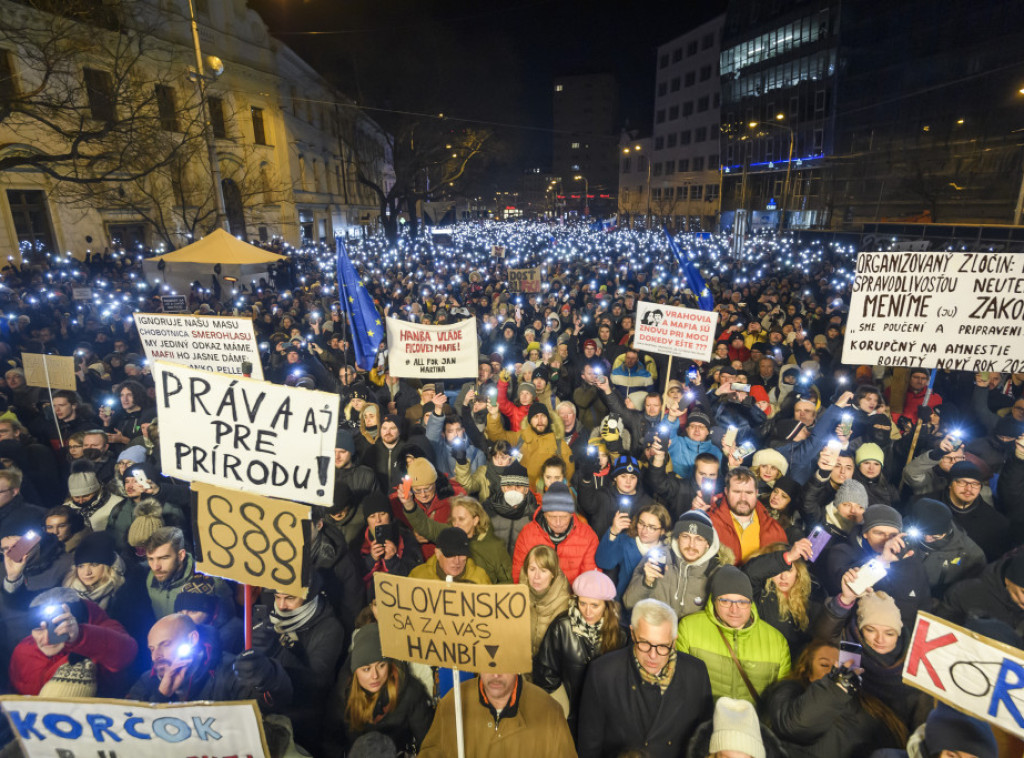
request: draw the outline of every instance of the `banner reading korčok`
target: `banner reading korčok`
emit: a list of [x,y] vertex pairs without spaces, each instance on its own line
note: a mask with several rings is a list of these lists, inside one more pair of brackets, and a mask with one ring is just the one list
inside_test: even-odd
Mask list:
[[708,361],[712,354],[717,316],[714,312],[639,301],[633,345],[639,350],[702,361]]
[[388,346],[388,363],[390,375],[398,377],[442,379],[446,377],[458,378],[476,376],[479,358],[476,319],[470,318],[453,324],[425,325],[390,318],[386,318]]
[[152,365],[160,432],[162,470],[167,475],[286,500],[329,506],[333,504],[334,459],[339,403],[337,394],[283,386],[194,369],[160,360]]
[[978,372],[1018,373],[1024,371],[1024,257],[1011,253],[933,252],[861,252],[858,257],[842,356],[843,363],[851,365],[907,366]]

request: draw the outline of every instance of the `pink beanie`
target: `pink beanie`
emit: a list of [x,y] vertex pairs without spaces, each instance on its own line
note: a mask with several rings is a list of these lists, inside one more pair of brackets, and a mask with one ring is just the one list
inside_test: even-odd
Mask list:
[[575,579],[572,585],[573,592],[576,596],[609,602],[616,598],[616,587],[610,578],[602,572],[596,569],[584,572]]

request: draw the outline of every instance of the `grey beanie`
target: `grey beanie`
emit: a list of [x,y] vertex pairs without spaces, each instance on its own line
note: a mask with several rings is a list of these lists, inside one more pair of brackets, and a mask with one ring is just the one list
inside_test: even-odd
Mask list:
[[865,487],[858,481],[849,479],[840,485],[836,492],[833,502],[837,505],[848,502],[852,502],[857,504],[866,510],[869,504],[869,497]]
[[382,651],[378,624],[372,623],[359,629],[354,633],[349,665],[350,670],[354,673],[358,669],[384,659]]
[[751,600],[753,599],[753,589],[749,578],[744,572],[732,565],[724,565],[717,569],[711,579],[711,597],[716,598],[731,594],[737,594]]
[[888,505],[880,504],[873,504],[866,509],[863,516],[862,534],[877,526],[887,526],[902,530],[903,526],[902,518],[898,511]]

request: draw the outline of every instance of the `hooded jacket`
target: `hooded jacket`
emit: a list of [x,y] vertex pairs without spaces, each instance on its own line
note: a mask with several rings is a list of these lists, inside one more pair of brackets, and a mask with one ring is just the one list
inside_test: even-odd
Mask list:
[[986,561],[984,552],[967,534],[961,527],[954,523],[950,535],[939,542],[927,543],[919,542],[923,564],[934,598],[941,598],[947,588],[963,580],[980,574],[985,567]]
[[746,626],[741,629],[730,628],[716,617],[713,603],[707,603],[702,611],[685,617],[679,622],[679,631],[675,645],[677,650],[695,656],[706,664],[714,698],[725,696],[755,702],[725,645],[724,635],[744,668],[756,692],[760,694],[770,685],[789,674],[791,663],[789,646],[781,633],[759,617],[755,603],[750,605],[751,617]]
[[[734,520],[725,495],[720,494],[715,496],[713,505],[707,513],[711,520],[718,537],[724,546],[728,548],[736,558],[736,565],[743,565],[740,539],[736,532]],[[755,513],[758,521],[759,535],[759,547],[778,542],[788,542],[785,531],[779,523],[774,519],[763,505],[758,501],[755,506]]]
[[623,597],[623,603],[626,608],[632,608],[641,600],[651,598],[661,601],[673,608],[680,618],[699,612],[703,609],[708,599],[708,584],[712,576],[721,565],[734,565],[735,557],[731,550],[722,546],[717,531],[708,550],[694,562],[688,564],[679,551],[677,541],[671,539],[668,560],[665,570],[665,576],[655,582],[653,587],[648,587],[645,582],[644,563],[642,559],[636,564]]
[[516,431],[505,431],[501,424],[500,415],[489,412],[486,427],[486,435],[488,439],[494,441],[503,439],[522,453],[522,464],[527,470],[529,481],[535,481],[542,473],[544,461],[553,456],[559,456],[566,465],[566,479],[571,480],[575,469],[570,449],[564,438],[564,429],[560,418],[556,413],[548,412],[549,424],[545,432],[538,434],[529,423],[529,419],[524,418]]

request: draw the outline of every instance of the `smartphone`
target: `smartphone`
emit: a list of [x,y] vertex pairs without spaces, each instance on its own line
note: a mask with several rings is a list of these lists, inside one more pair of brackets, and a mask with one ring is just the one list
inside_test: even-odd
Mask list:
[[22,562],[28,554],[41,540],[41,534],[31,530],[23,535],[16,544],[8,550],[7,557],[14,562]]
[[743,383],[733,382],[730,387],[732,391],[749,393],[751,386],[749,383]]
[[734,450],[733,456],[739,460],[742,460],[757,451],[757,446],[753,443],[749,441],[745,441],[739,445],[739,447]]
[[618,511],[622,513],[630,514],[633,506],[633,500],[631,496],[627,495],[623,495],[619,497],[618,506]]
[[887,565],[880,560],[876,559],[872,559],[860,567],[856,577],[850,585],[850,590],[859,596],[864,594],[867,590],[873,586],[887,575]]
[[830,439],[827,443],[826,447],[832,452],[837,454],[842,448],[842,443],[838,440],[834,439]]
[[852,668],[859,668],[861,665],[862,647],[859,643],[844,641],[840,641],[839,648],[838,665],[841,666],[848,661],[852,661]]
[[382,524],[376,526],[374,529],[374,541],[379,544],[383,545],[386,541],[393,540],[393,534],[390,524]]
[[667,550],[663,547],[656,547],[649,550],[647,557],[648,562],[663,572],[664,572],[667,564]]
[[729,425],[722,439],[722,446],[731,445],[735,445],[738,430],[736,426],[732,425]]
[[487,391],[488,399],[488,403],[493,406],[497,406],[497,389],[492,387]]
[[696,367],[692,367],[687,370],[686,375],[687,382],[692,385],[696,383],[699,377],[699,372]]
[[64,611],[62,605],[46,605],[41,610],[41,621],[46,622],[48,644],[53,645],[60,644],[68,641],[69,638],[67,634],[56,634],[56,628],[55,619],[62,615]]
[[852,417],[848,414],[844,414],[840,423],[838,431],[842,436],[849,437],[852,432]]
[[960,448],[963,444],[963,439],[961,435],[957,433],[951,433],[949,436],[950,443],[954,451]]
[[399,486],[400,499],[407,500],[411,496],[412,484],[411,479],[407,475]]
[[435,389],[435,394],[445,395],[444,383],[441,381],[434,381]]
[[831,539],[831,535],[823,526],[818,525],[809,533],[808,538],[812,546],[812,554],[809,561],[815,562]]
[[701,484],[701,496],[704,501],[707,502],[714,496],[716,488],[716,482],[711,479],[704,479]]
[[261,603],[257,603],[253,606],[251,619],[253,628],[260,628],[269,623],[270,617],[270,607]]

